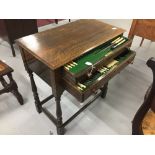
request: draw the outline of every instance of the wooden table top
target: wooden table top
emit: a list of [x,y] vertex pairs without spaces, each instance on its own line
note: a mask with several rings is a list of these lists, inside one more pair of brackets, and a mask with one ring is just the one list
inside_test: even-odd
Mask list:
[[112,29],[114,26],[107,24],[97,20],[88,20],[84,19],[86,20],[78,20],[74,22],[51,29],[38,33],[21,38],[17,40],[16,39],[17,44],[26,50],[30,53],[35,57],[44,63],[53,70],[58,68],[75,59],[92,49],[96,47],[125,32],[126,31],[120,28]]

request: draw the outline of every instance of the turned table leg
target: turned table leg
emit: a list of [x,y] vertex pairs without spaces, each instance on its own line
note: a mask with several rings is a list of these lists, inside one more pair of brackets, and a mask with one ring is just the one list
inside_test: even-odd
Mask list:
[[55,98],[56,108],[56,120],[57,134],[59,135],[63,135],[65,132],[63,125],[62,127],[63,123],[62,115],[61,102],[60,104],[61,97],[64,91],[64,89],[61,84],[62,84],[61,81],[61,70],[54,70],[56,71],[51,71],[51,80],[52,92]]
[[55,99],[56,105],[56,109],[57,123],[57,134],[59,135],[63,135],[64,133],[64,129],[65,128],[61,127],[63,123],[62,118],[62,112],[60,100],[60,97],[56,97]]
[[108,87],[108,83],[106,83],[103,88],[101,88],[102,93],[101,96],[103,98],[105,98],[107,93]]
[[30,78],[32,90],[35,102],[36,109],[38,113],[41,113],[42,111],[42,107],[38,94],[36,85],[34,79],[32,71],[29,70],[28,73]]

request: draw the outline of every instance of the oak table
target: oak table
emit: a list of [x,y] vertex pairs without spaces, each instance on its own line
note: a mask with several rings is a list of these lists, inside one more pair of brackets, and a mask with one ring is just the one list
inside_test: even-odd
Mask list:
[[[39,113],[44,112],[52,122],[56,125],[58,134],[64,134],[64,127],[69,123],[85,109],[99,96],[105,97],[107,90],[107,84],[111,77],[106,78],[106,80],[100,81],[103,83],[98,83],[95,88],[91,91],[87,92],[86,97],[90,92],[93,93],[94,89],[101,88],[102,92],[98,94],[78,111],[66,121],[63,124],[62,116],[62,112],[60,100],[63,93],[68,88],[69,92],[76,96],[75,87],[67,87],[64,82],[63,77],[64,65],[77,58],[89,52],[90,50],[95,48],[118,36],[123,34],[125,30],[118,28],[111,26],[113,25],[106,24],[100,21],[96,20],[79,20],[53,29],[51,29],[25,37],[21,38],[16,41],[20,49],[25,68],[29,75],[31,83],[33,93],[35,101],[36,108]],[[35,73],[52,88],[52,92],[53,94],[46,98],[42,101],[40,101],[35,82],[33,75]],[[42,105],[53,97],[55,98],[56,108],[56,118]],[[80,93],[78,93],[77,97],[80,101],[79,97]],[[112,75],[116,74],[116,72],[113,72]],[[129,63],[127,61],[126,65]]]

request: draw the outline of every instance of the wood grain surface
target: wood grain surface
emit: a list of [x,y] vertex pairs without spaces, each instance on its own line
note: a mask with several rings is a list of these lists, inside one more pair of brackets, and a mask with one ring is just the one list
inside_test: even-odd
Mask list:
[[127,37],[131,38],[135,36],[133,35],[139,36],[145,39],[148,39],[152,41],[155,41],[155,19],[134,19],[131,26],[129,34],[129,36]]
[[0,76],[2,76],[10,72],[13,72],[13,69],[6,64],[0,60]]
[[17,40],[17,44],[29,52],[38,59],[47,65],[53,70],[58,68],[62,66],[87,52],[92,49],[104,43],[117,36],[123,34],[124,30],[120,28],[113,29],[114,26],[107,24],[97,20],[78,20],[76,21],[68,24],[55,28],[44,31],[33,35],[27,36]]
[[0,64],[0,71],[2,71],[6,68],[4,66]]
[[142,123],[142,129],[144,134],[147,135],[155,135],[155,114],[151,109],[146,115],[144,118],[143,122]]

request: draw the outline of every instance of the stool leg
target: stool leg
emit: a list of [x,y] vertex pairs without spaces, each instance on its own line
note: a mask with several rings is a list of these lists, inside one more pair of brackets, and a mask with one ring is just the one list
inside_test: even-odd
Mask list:
[[9,72],[8,77],[10,81],[10,83],[12,87],[11,93],[15,96],[20,104],[23,105],[24,103],[22,95],[19,93],[17,84],[16,83],[14,79],[13,78],[11,72],[10,74]]
[[0,79],[1,83],[4,88],[7,87],[8,84],[7,83],[3,77],[0,77]]
[[10,87],[8,87],[8,85],[4,78],[2,77],[0,77],[0,81],[1,83],[4,88],[5,89],[0,90],[0,95],[4,93],[6,93],[10,92]]

